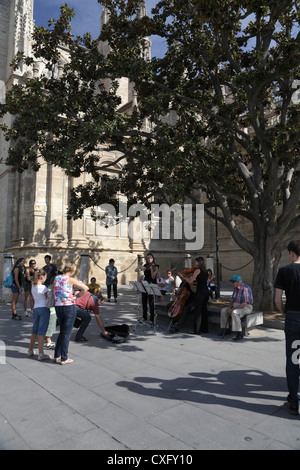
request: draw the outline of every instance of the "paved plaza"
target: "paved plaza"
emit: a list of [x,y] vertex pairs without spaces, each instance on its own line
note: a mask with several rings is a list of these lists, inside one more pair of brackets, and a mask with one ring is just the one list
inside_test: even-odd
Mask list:
[[[108,450],[115,458],[125,450],[129,456],[136,452],[145,450],[168,455],[174,452],[204,450],[300,450],[300,433],[299,418],[288,414],[286,406],[286,394],[284,336],[283,329],[259,327],[240,342],[235,342],[229,337],[221,338],[214,332],[199,336],[190,335],[187,329],[177,334],[169,334],[167,319],[159,317],[157,330],[145,325],[138,325],[123,344],[114,344],[102,338],[94,317],[85,333],[89,341],[85,343],[74,343],[75,328],[70,342],[69,355],[75,362],[64,366],[49,361],[41,362],[27,355],[32,325],[32,317],[16,321],[11,320],[10,306],[0,303],[0,449],[13,450]],[[105,325],[126,323],[133,327],[138,315],[136,294],[128,288],[120,287],[118,303],[105,303],[101,310]],[[18,303],[18,313],[22,312],[22,304]]]

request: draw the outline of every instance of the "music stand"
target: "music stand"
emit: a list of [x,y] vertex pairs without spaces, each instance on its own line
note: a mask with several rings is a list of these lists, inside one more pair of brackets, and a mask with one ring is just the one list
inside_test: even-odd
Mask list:
[[135,292],[137,292],[138,296],[138,313],[137,320],[134,324],[133,327],[133,331],[135,331],[137,326],[141,324],[146,324],[144,325],[151,327],[144,320],[140,319],[140,294],[142,293],[146,293],[146,291],[142,284],[139,282],[133,281],[128,282],[131,284]]
[[148,294],[149,295],[153,295],[154,297],[154,327],[157,328],[156,319],[157,321],[156,306],[155,298],[156,296],[160,297],[162,295],[160,290],[156,284],[150,284],[146,281],[142,281],[142,283]]

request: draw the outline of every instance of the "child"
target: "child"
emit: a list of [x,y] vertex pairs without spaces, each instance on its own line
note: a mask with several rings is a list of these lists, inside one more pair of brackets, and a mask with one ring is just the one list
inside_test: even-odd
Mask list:
[[46,306],[47,295],[48,289],[45,285],[43,285],[47,277],[47,273],[43,270],[40,270],[35,273],[32,288],[32,295],[34,299],[34,305],[33,314],[34,320],[30,344],[28,352],[28,356],[32,356],[34,353],[33,349],[37,336],[38,338],[38,345],[39,349],[38,360],[42,360],[51,359],[51,357],[44,354],[43,348],[44,342],[44,338],[48,327],[50,314],[50,310]]
[[[51,338],[54,333],[55,333],[56,329],[57,318],[56,313],[55,307],[50,307],[50,314],[49,323],[47,331],[45,335],[45,345],[46,349],[55,349],[55,343],[51,341],[53,340]],[[51,293],[53,286],[51,285],[49,286],[48,287],[48,292]]]

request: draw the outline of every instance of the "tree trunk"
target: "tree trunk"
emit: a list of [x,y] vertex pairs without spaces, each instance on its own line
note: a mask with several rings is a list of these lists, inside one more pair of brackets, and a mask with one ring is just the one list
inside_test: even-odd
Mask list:
[[279,250],[275,248],[274,240],[270,237],[266,236],[261,239],[254,254],[254,269],[252,287],[254,304],[253,308],[256,310],[263,311],[264,313],[274,311],[274,281],[277,271],[281,254]]

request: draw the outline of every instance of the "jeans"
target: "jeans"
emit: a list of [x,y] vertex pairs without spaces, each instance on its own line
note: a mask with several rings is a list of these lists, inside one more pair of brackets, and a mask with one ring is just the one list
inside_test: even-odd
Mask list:
[[83,334],[85,331],[91,320],[91,316],[88,311],[85,310],[77,306],[76,307],[76,317],[82,319],[81,325],[80,326],[77,332],[75,337],[75,341],[79,341],[83,336]]
[[287,398],[289,403],[298,404],[299,371],[300,370],[299,355],[297,352],[299,348],[300,344],[300,312],[292,311],[286,312],[285,325],[286,353],[286,369],[287,385],[289,394]]
[[60,331],[57,339],[55,351],[55,358],[61,357],[61,361],[66,361],[68,358],[68,351],[69,343],[75,318],[76,318],[76,308],[75,303],[74,305],[60,306],[55,307],[57,318],[59,323]]

